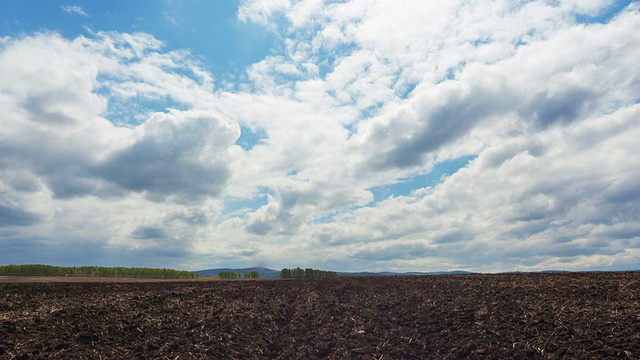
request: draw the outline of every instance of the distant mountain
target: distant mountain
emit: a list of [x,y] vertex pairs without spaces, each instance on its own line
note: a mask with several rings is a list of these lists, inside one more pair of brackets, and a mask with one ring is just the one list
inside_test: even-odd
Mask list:
[[[195,271],[200,277],[219,276],[219,273],[223,271],[233,271],[242,275],[247,272],[256,271],[260,274],[260,278],[265,279],[269,279],[280,278],[280,271],[262,267],[253,267],[251,268],[226,268],[210,269]],[[338,275],[343,276],[413,276],[436,275],[458,275],[477,274],[477,273],[459,270],[452,271],[424,272],[365,272],[338,272]],[[533,272],[519,272],[515,271],[507,272],[502,272],[499,274],[513,274],[536,273],[570,273],[571,271],[551,269]],[[629,270],[632,271],[640,271],[640,270]]]
[[443,271],[439,272],[419,273],[407,273],[412,275],[414,274],[419,275],[465,275],[474,274],[474,272],[465,271],[461,270],[456,270],[452,271]]
[[453,271],[428,272],[339,272],[338,275],[353,276],[400,276],[417,275],[415,276],[424,275],[455,275],[474,274],[470,272],[458,270]]
[[511,275],[518,274],[547,274],[566,273],[570,273],[573,271],[563,270],[555,270],[551,269],[551,270],[528,271],[510,271],[498,273],[501,274]]
[[[195,271],[200,277],[219,276],[219,273],[225,271],[232,271],[242,275],[247,272],[257,271],[262,279],[276,278],[280,278],[280,271],[261,267],[253,267],[251,268],[224,268],[210,269]],[[396,276],[417,275],[415,276],[424,275],[443,275],[468,274],[472,274],[471,272],[461,271],[447,271],[443,272],[407,272],[403,273],[389,272],[338,272],[339,275],[348,276]]]
[[236,269],[232,268],[226,268],[210,269],[195,271],[200,277],[219,276],[219,273],[225,271],[232,271],[238,273],[242,275],[248,272],[257,271],[261,278],[280,278],[280,271],[261,267],[253,267],[251,268],[240,268]]

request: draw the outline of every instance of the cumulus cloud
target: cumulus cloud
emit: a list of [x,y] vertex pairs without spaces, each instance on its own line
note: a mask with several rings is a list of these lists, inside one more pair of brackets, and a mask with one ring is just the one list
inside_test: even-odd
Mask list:
[[[262,22],[271,17],[275,28],[281,21],[275,13],[282,11],[288,26],[279,29],[288,39],[288,58],[280,58],[277,62],[260,70],[271,82],[269,86],[291,86],[294,98],[313,88],[317,99],[326,99],[323,106],[354,111],[342,124],[352,130],[345,147],[350,163],[332,159],[339,168],[346,167],[359,175],[347,180],[367,189],[367,181],[383,183],[429,169],[435,161],[471,154],[480,155],[469,166],[433,189],[419,192],[414,196],[394,198],[371,207],[353,209],[334,218],[335,222],[304,225],[298,231],[312,235],[314,247],[333,246],[343,249],[333,258],[348,262],[356,253],[389,267],[431,266],[438,263],[464,268],[471,264],[478,269],[498,269],[521,264],[522,268],[538,268],[549,257],[565,257],[564,268],[590,267],[590,256],[615,257],[633,253],[630,241],[598,240],[589,228],[623,218],[629,220],[624,209],[612,217],[612,208],[601,195],[635,170],[616,159],[633,162],[632,147],[618,145],[633,137],[629,114],[636,111],[638,74],[630,63],[637,57],[637,42],[632,34],[638,27],[638,7],[633,3],[607,24],[577,24],[572,21],[579,15],[595,16],[612,5],[607,1],[585,4],[532,2],[518,6],[498,3],[481,7],[459,3],[413,5],[411,13],[383,1],[363,6],[355,2],[317,5],[312,18],[296,10],[297,3],[278,2],[267,9],[250,2],[243,9],[245,19]],[[264,232],[290,220],[277,200],[247,217],[251,225],[264,225],[248,229]],[[298,66],[308,61],[323,64],[326,74],[310,74],[290,80],[278,73],[282,62]],[[408,239],[431,249],[412,259],[376,257],[372,254],[393,248],[406,248]],[[622,196],[612,198],[634,199],[632,190],[619,184]],[[598,136],[588,130],[594,127],[606,132]],[[300,24],[314,24],[313,32]],[[370,76],[380,81],[362,83]],[[343,52],[333,60],[326,55]]]
[[[0,101],[3,105],[3,129],[0,133],[3,167],[1,185],[9,200],[0,203],[3,227],[28,227],[22,236],[38,238],[50,234],[51,240],[43,243],[63,247],[93,239],[98,245],[82,249],[104,253],[149,248],[150,244],[138,243],[145,238],[168,242],[161,246],[151,246],[151,250],[185,249],[184,229],[199,224],[209,216],[196,209],[210,203],[214,207],[228,180],[230,152],[239,134],[239,127],[204,103],[213,97],[210,78],[186,52],[161,52],[162,43],[147,34],[117,34],[99,33],[90,38],[79,37],[71,41],[53,33],[43,33],[7,41],[3,44],[0,59],[2,78]],[[174,105],[185,104],[192,110],[179,110],[163,108],[139,108],[135,115],[142,123],[125,119],[132,113],[121,113],[117,107],[132,98],[148,97]],[[130,204],[124,208],[145,213],[142,220],[127,212],[121,217],[122,202]],[[133,80],[141,83],[133,95],[123,91]],[[143,225],[150,219],[157,222],[157,227]],[[14,235],[7,235],[3,241],[14,242]],[[149,228],[164,236],[150,236]],[[162,201],[168,204],[159,211],[157,204]],[[171,219],[181,217],[184,221],[177,223]]]
[[[16,239],[33,248],[74,247],[80,255],[106,259],[117,257],[138,265],[156,262],[195,269],[213,266],[309,266],[342,270],[434,270],[463,269],[477,271],[561,269],[624,269],[636,266],[640,257],[640,233],[638,223],[640,164],[638,158],[640,72],[635,64],[640,56],[640,9],[635,1],[614,16],[585,22],[613,11],[612,1],[444,2],[351,1],[339,2],[274,0],[242,2],[237,17],[276,33],[281,42],[269,56],[247,68],[235,91],[217,89],[212,76],[194,54],[184,50],[167,50],[153,35],[99,32],[69,40],[51,32],[4,39],[0,46],[0,93],[3,121],[0,139],[0,249],[25,256]],[[444,177],[431,174],[441,163],[468,156],[472,161]],[[410,183],[412,191],[375,198],[375,188]],[[260,142],[242,147],[236,144],[244,130],[260,135]],[[240,199],[249,205],[228,211],[224,199]],[[418,183],[427,173],[441,180],[433,184]]]
[[251,233],[263,235],[272,232],[287,234],[295,234],[302,225],[324,216],[329,216],[343,209],[355,206],[363,206],[374,199],[370,192],[355,188],[351,188],[342,184],[311,181],[301,181],[293,179],[288,179],[275,187],[276,196],[269,196],[267,204],[255,212],[247,214],[245,219],[247,231]]
[[[11,153],[26,164],[45,181],[55,196],[65,198],[103,192],[131,191],[144,192],[151,198],[163,199],[174,195],[185,200],[207,195],[216,196],[228,178],[226,154],[239,135],[239,128],[211,110],[154,112],[150,109],[138,115],[146,117],[144,123],[134,127],[120,127],[108,120],[108,101],[118,102],[131,95],[120,92],[134,78],[141,78],[140,88],[135,91],[136,97],[161,96],[179,102],[194,104],[192,98],[181,93],[200,86],[205,89],[192,90],[209,94],[209,79],[194,79],[171,72],[165,74],[166,69],[188,68],[199,74],[190,62],[176,63],[183,55],[157,54],[160,44],[148,36],[111,36],[101,33],[97,39],[79,38],[71,42],[56,35],[41,34],[8,44],[0,58],[5,78],[11,80],[2,84],[7,106],[7,126],[2,134],[7,154]],[[100,96],[99,90],[107,86],[112,97]],[[35,149],[28,143],[41,145]]]
[[205,196],[217,196],[225,184],[229,176],[228,161],[228,150],[239,136],[237,127],[206,112],[181,112],[173,111],[168,114],[158,112],[138,128],[138,139],[129,146],[115,151],[105,160],[96,164],[91,171],[99,177],[130,191],[144,192],[150,198],[158,201],[165,200],[167,196],[176,196],[181,200],[190,200]]

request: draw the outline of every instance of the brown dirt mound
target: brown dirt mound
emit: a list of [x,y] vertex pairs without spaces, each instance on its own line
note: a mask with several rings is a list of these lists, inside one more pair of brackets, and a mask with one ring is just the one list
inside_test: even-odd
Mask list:
[[636,359],[640,358],[640,272],[600,273],[379,277],[359,277],[290,281],[83,283],[0,283],[0,359],[77,358],[155,358],[174,359],[197,358],[254,359],[411,359],[510,358],[533,359]]

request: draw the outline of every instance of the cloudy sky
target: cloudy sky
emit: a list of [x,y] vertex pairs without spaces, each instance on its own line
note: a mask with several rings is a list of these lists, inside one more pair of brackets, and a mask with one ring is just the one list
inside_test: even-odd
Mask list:
[[587,0],[406,1],[388,0],[107,1],[7,1],[0,3],[0,264],[43,263],[58,265],[147,266],[195,270],[225,266],[310,267],[343,271],[438,271],[619,270],[640,268],[640,13],[639,1]]

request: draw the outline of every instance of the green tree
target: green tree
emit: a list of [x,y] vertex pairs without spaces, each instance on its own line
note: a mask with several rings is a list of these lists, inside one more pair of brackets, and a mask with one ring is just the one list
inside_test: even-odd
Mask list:
[[30,276],[61,276],[122,277],[155,278],[164,278],[193,279],[198,278],[198,274],[190,271],[181,271],[170,269],[140,268],[110,267],[87,266],[73,267],[61,267],[39,264],[13,265],[0,266],[0,274],[7,275]]
[[219,273],[220,280],[221,279],[237,279],[239,274],[235,273],[237,272],[229,271],[223,271]]
[[280,278],[296,278],[300,279],[305,278],[319,278],[336,277],[338,272],[314,269],[310,268],[302,269],[298,267],[294,269],[284,268],[280,271]]

